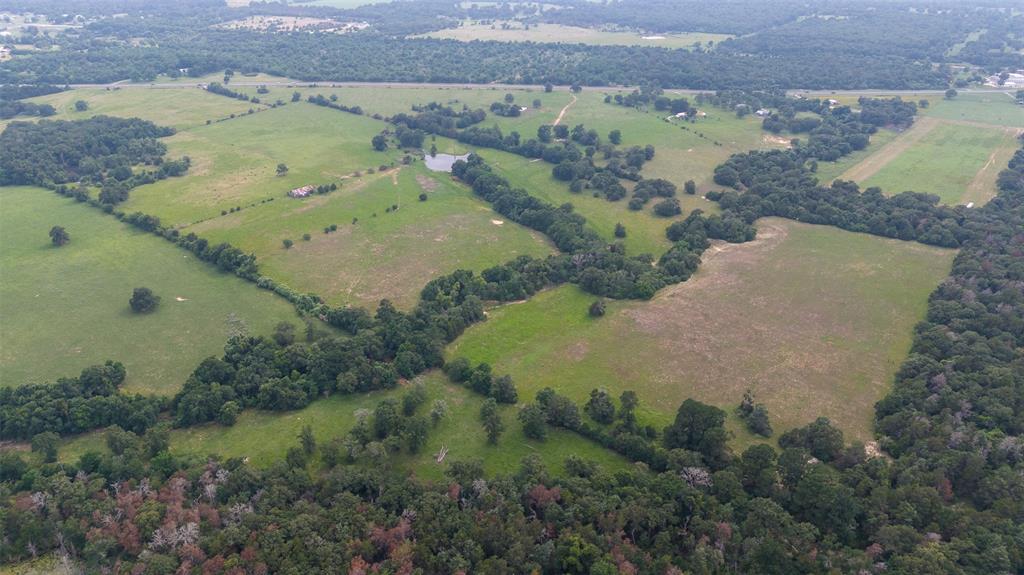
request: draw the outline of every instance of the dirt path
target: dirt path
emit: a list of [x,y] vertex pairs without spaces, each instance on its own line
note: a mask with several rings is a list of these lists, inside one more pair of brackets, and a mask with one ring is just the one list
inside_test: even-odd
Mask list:
[[576,103],[577,99],[576,95],[574,93],[572,96],[572,100],[562,108],[559,114],[553,123],[553,125],[559,125],[568,109],[574,104]]
[[862,182],[872,176],[898,156],[906,151],[916,144],[942,122],[938,118],[922,117],[915,121],[913,126],[904,133],[840,175],[838,179]]
[[1004,129],[1005,136],[1001,145],[992,151],[984,167],[977,173],[968,186],[960,202],[964,204],[973,203],[975,207],[979,207],[992,198],[996,192],[996,182],[998,174],[1009,161],[1017,149],[1016,138],[1023,133],[1024,129]]

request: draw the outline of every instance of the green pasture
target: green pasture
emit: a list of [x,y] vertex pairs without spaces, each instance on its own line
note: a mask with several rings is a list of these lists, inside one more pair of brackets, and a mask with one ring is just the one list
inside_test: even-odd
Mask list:
[[465,41],[477,41],[524,42],[604,45],[622,45],[669,48],[691,48],[696,44],[718,43],[731,37],[730,35],[695,32],[668,34],[642,34],[637,32],[609,30],[545,23],[532,24],[526,30],[521,22],[496,21],[492,24],[464,21],[457,27],[432,32],[418,36]]
[[[301,291],[318,293],[332,304],[348,303],[373,309],[384,297],[405,308],[414,306],[424,285],[433,278],[460,268],[478,271],[523,255],[543,256],[555,250],[542,235],[504,219],[447,174],[430,172],[418,161],[413,165],[346,180],[340,189],[330,194],[301,199],[282,198],[186,228],[213,242],[225,241],[257,256],[262,273]],[[290,249],[283,248],[283,239],[295,241]],[[324,234],[324,228],[334,224],[338,230]],[[427,194],[427,201],[418,200],[421,193]]]
[[[623,469],[630,465],[628,461],[614,453],[573,433],[553,430],[545,443],[525,438],[516,417],[517,406],[500,407],[506,430],[496,446],[488,445],[485,432],[479,422],[479,412],[483,398],[461,387],[450,384],[442,374],[434,372],[417,379],[427,388],[429,400],[417,410],[418,415],[428,416],[434,399],[443,399],[449,407],[448,416],[430,430],[428,442],[418,454],[403,453],[392,457],[388,464],[427,479],[441,479],[447,462],[477,458],[484,460],[486,470],[491,474],[512,472],[517,469],[522,458],[533,453],[539,455],[552,472],[562,472],[565,458],[572,454],[599,463],[609,470]],[[181,455],[236,457],[248,458],[255,465],[268,465],[280,460],[288,448],[298,445],[298,433],[308,424],[320,444],[345,435],[355,424],[357,410],[364,409],[372,411],[378,402],[386,398],[400,399],[407,389],[399,389],[348,396],[334,396],[316,401],[304,409],[287,412],[245,411],[232,428],[213,424],[173,430],[171,434],[171,452]],[[104,432],[98,431],[67,440],[59,453],[63,461],[74,461],[88,450],[106,451]],[[439,464],[435,458],[443,446],[449,450],[444,462]]]
[[[982,202],[994,195],[994,179],[1017,147],[1013,134],[1005,130],[957,124],[942,123],[920,140],[887,163],[862,183],[863,187],[878,186],[892,195],[906,190],[938,194],[944,204],[959,204],[967,201]],[[971,185],[979,177],[985,185]]]
[[[540,293],[528,302],[492,309],[487,322],[473,327],[451,345],[447,355],[492,363],[497,373],[511,373],[523,398],[549,386],[583,403],[593,388],[605,388],[616,396],[628,389],[638,392],[645,420],[660,425],[669,422],[681,401],[692,397],[732,411],[748,387],[767,405],[777,434],[823,415],[832,419],[853,439],[870,440],[874,403],[887,393],[894,373],[908,352],[914,324],[923,317],[928,295],[948,272],[955,252],[779,219],[759,220],[759,240],[750,244],[713,246],[705,256],[700,272],[688,282],[663,290],[650,302],[608,301],[607,316],[593,320],[586,311],[595,298],[572,286]],[[741,445],[753,439],[732,422]]]
[[[483,125],[498,125],[507,133],[515,129],[525,137],[534,137],[540,124],[553,123],[562,108],[571,101],[571,94],[565,89],[548,93],[538,88],[465,88],[442,86],[414,86],[392,85],[366,86],[339,86],[328,83],[319,83],[313,88],[308,82],[293,86],[267,85],[268,94],[258,96],[273,101],[279,98],[289,102],[294,92],[298,92],[304,101],[309,96],[321,94],[326,97],[337,96],[337,102],[349,106],[360,106],[368,115],[379,114],[386,117],[401,113],[412,114],[412,106],[437,102],[461,111],[464,105],[472,109],[482,108],[489,113]],[[528,109],[517,117],[507,118],[491,114],[488,107],[495,102],[504,102],[505,94],[512,94],[515,103]],[[236,90],[252,95],[257,95],[258,87],[240,87]],[[537,99],[541,100],[541,108],[534,108],[532,104]]]
[[[230,330],[244,323],[250,333],[268,334],[278,321],[298,321],[290,303],[232,275],[221,273],[188,252],[150,234],[143,233],[96,210],[41,188],[7,187],[0,188],[0,315],[0,386],[53,382],[57,377],[76,376],[85,367],[111,359],[123,362],[128,370],[125,391],[173,395],[202,358],[220,354]],[[155,312],[135,315],[127,305],[134,287],[149,286],[163,300]],[[47,234],[53,225],[61,225],[69,232],[72,241],[61,248],[53,247]]]
[[946,120],[972,122],[987,124],[997,128],[1001,127],[1012,128],[1024,128],[1024,107],[1016,104],[1013,95],[1013,91],[998,91],[994,90],[983,92],[965,92],[959,94],[952,100],[940,99],[935,100],[929,108],[921,111],[922,114]]
[[[373,119],[303,103],[290,103],[285,106],[209,125],[204,125],[165,139],[171,157],[190,156],[193,165],[185,177],[166,180],[134,189],[130,198],[122,207],[125,211],[139,211],[160,217],[164,223],[182,227],[219,215],[222,211],[237,207],[245,207],[268,198],[283,199],[289,190],[310,184],[317,185],[337,182],[356,171],[362,171],[395,161],[399,153],[380,154],[372,149],[369,140],[386,126]],[[279,163],[285,163],[290,170],[283,177],[275,172]]]
[[[76,89],[34,98],[27,101],[41,104],[48,103],[56,108],[57,114],[47,119],[77,120],[99,115],[123,117],[135,117],[151,121],[159,125],[185,130],[205,124],[207,120],[216,120],[236,115],[246,114],[250,108],[258,110],[266,107],[210,93],[201,89],[170,88],[166,89],[131,88],[112,89]],[[88,109],[79,113],[74,106],[79,99],[88,103]],[[4,127],[8,121],[0,121],[0,128]]]

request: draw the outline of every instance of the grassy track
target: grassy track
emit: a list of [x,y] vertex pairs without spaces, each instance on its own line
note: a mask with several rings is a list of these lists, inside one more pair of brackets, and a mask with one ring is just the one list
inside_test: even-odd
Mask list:
[[[319,293],[333,304],[349,303],[372,308],[384,297],[407,309],[415,304],[423,286],[436,276],[462,268],[478,271],[521,255],[543,256],[554,250],[544,236],[501,218],[464,186],[451,181],[447,174],[433,174],[420,164],[350,180],[336,193],[300,200],[282,199],[204,222],[188,229],[214,241],[226,241],[256,255],[264,273],[302,291]],[[284,249],[281,241],[287,237],[296,243],[291,249]],[[338,231],[326,235],[322,228],[337,223]],[[429,199],[423,203],[417,197],[425,192]],[[312,237],[308,242],[301,239],[306,232]],[[391,205],[399,205],[400,209],[388,212]]]
[[[434,372],[421,377],[430,397],[429,403],[419,408],[419,415],[427,416],[434,399],[444,399],[449,407],[449,414],[437,428],[432,428],[426,445],[417,456],[404,453],[392,459],[391,464],[423,478],[439,480],[448,461],[482,458],[489,473],[514,472],[522,458],[530,454],[539,454],[551,471],[561,472],[565,458],[572,454],[597,462],[612,470],[626,468],[630,463],[619,456],[577,435],[562,431],[555,432],[543,443],[527,439],[522,435],[514,407],[502,407],[502,416],[507,430],[496,446],[488,445],[478,418],[483,399],[463,388],[449,384],[442,374]],[[250,410],[243,413],[233,427],[206,425],[172,431],[171,452],[201,456],[215,454],[225,457],[248,457],[255,465],[268,465],[280,459],[287,449],[298,444],[297,436],[304,425],[311,426],[318,441],[322,443],[344,435],[356,424],[355,412],[360,409],[372,410],[379,401],[389,397],[400,398],[405,389],[351,396],[337,396],[316,401],[307,408],[292,412],[279,413]],[[105,450],[103,432],[96,432],[71,439],[61,449],[61,460],[73,461],[88,450]],[[434,457],[443,445],[449,450],[445,463],[439,465]]]
[[[995,189],[993,185],[995,178],[1017,146],[1012,133],[1006,130],[944,123],[903,149],[873,173],[864,178],[855,176],[846,178],[859,181],[865,186],[879,186],[889,194],[909,190],[938,194],[944,204],[959,204],[967,201],[984,202],[994,195]],[[885,148],[864,163],[888,152]],[[858,171],[862,164],[850,171]],[[900,141],[896,139],[890,147]]]
[[[291,304],[236,277],[219,273],[186,252],[152,235],[142,233],[95,210],[40,188],[8,187],[0,189],[0,315],[0,384],[7,386],[50,382],[59,377],[77,375],[82,368],[113,358],[127,365],[126,391],[173,395],[202,358],[220,353],[227,338],[229,315],[245,322],[252,333],[267,333],[281,320],[297,321]],[[148,286],[163,298],[158,311],[145,315],[132,314],[127,304],[134,287]],[[47,233],[52,225],[63,225],[71,235],[71,242],[62,248],[51,247]]]
[[867,148],[848,155],[835,162],[818,161],[817,177],[823,185],[827,185],[836,179],[842,179],[848,177],[848,172],[888,146],[895,139],[899,138],[902,134],[888,129],[882,129],[870,136],[870,142]]
[[[824,415],[836,421],[853,439],[869,440],[874,403],[887,392],[893,373],[908,351],[913,325],[923,316],[927,295],[948,272],[954,252],[778,219],[759,221],[760,238],[753,244],[713,247],[699,273],[688,282],[662,292],[652,302],[609,302],[607,316],[594,321],[586,313],[592,298],[572,286],[546,292],[525,303],[493,309],[488,322],[472,328],[450,348],[449,355],[491,362],[498,372],[510,372],[519,384],[522,398],[548,385],[582,402],[593,388],[607,388],[616,395],[629,388],[639,393],[648,421],[667,423],[681,401],[690,396],[732,410],[746,388],[752,388],[769,409],[777,433]],[[741,444],[751,437],[740,435]]]

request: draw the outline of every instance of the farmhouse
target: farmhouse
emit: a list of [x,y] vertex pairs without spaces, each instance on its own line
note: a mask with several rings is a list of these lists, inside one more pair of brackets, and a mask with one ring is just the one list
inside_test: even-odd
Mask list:
[[312,185],[306,185],[292,190],[288,192],[287,196],[294,198],[301,198],[306,197],[313,193],[316,188]]

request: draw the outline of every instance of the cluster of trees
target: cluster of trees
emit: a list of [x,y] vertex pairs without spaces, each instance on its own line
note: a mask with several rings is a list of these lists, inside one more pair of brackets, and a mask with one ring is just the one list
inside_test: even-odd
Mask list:
[[444,365],[444,371],[451,381],[458,384],[464,385],[477,393],[492,399],[501,404],[515,404],[518,400],[518,393],[511,377],[507,375],[495,377],[489,364],[482,363],[474,367],[464,358],[457,358]]
[[259,103],[259,98],[251,98],[246,94],[232,90],[220,83],[216,82],[212,82],[207,85],[206,90],[211,93],[244,101],[250,101],[255,103]]
[[[84,186],[100,186],[99,201],[105,204],[116,204],[127,199],[129,190],[133,187],[184,174],[190,164],[188,156],[178,160],[165,160],[166,146],[157,139],[171,135],[174,131],[143,120],[97,116],[86,120],[68,121],[12,122],[0,135],[0,185],[38,185],[48,187],[65,186],[70,183],[79,183],[81,187],[70,194],[89,198]],[[135,170],[140,165],[152,168]]]
[[707,196],[748,224],[763,216],[778,216],[809,223],[831,225],[848,230],[948,247],[959,247],[970,234],[963,208],[952,208],[940,205],[938,195],[908,192],[886,197],[879,188],[860,189],[856,183],[838,180],[827,187],[821,186],[805,163],[804,155],[796,150],[774,150],[736,154],[715,170],[715,183],[735,189],[723,192],[709,192]]
[[404,125],[410,128],[421,130],[428,133],[445,136],[453,139],[457,137],[457,131],[482,122],[486,117],[486,112],[481,109],[470,109],[465,103],[460,111],[433,101],[423,106],[415,105],[411,108],[417,114],[413,115],[403,113],[397,114],[387,120],[396,125]]
[[489,108],[492,114],[504,117],[519,117],[522,113],[521,107],[517,104],[513,102],[493,102]]
[[888,98],[879,98],[859,97],[858,101],[860,108],[860,114],[859,118],[861,122],[880,127],[887,126],[898,128],[905,128],[912,124],[917,111],[917,105],[913,102],[905,102],[900,97]]
[[664,91],[656,85],[649,85],[633,91],[627,95],[618,94],[605,96],[604,103],[614,103],[618,105],[634,108],[647,108],[652,107],[659,112],[668,112],[672,114],[687,113],[696,113],[696,109],[691,106],[689,101],[686,97],[672,98],[664,95]]
[[773,432],[770,422],[766,406],[762,403],[756,403],[751,391],[747,390],[744,394],[741,402],[736,411],[738,417],[743,420],[749,430],[754,433],[766,437],[770,437]]
[[23,99],[60,92],[63,88],[50,85],[14,85],[0,84],[0,119],[8,119],[18,116],[31,116],[48,117],[56,114],[56,110],[51,104],[39,104],[21,101]]
[[321,93],[314,96],[308,96],[307,101],[312,104],[350,113],[358,115],[363,115],[364,112],[360,106],[345,106],[347,105],[337,103],[337,96],[333,94],[329,97],[324,97]]
[[46,432],[67,435],[113,425],[141,432],[155,423],[166,402],[163,398],[119,393],[118,388],[124,380],[126,373],[122,364],[110,361],[104,364],[88,367],[77,377],[59,379],[53,384],[26,385],[0,388],[0,440],[25,440]]

